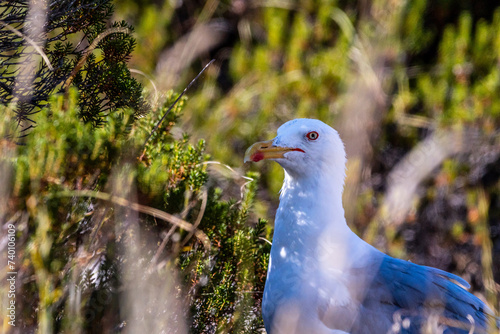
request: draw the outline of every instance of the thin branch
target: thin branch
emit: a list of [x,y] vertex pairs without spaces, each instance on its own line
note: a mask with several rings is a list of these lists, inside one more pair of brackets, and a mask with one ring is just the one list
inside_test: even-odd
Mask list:
[[128,28],[122,27],[114,27],[116,28],[111,28],[98,35],[87,49],[84,54],[75,67],[72,71],[70,75],[63,85],[63,89],[67,91],[71,83],[78,72],[82,68],[86,61],[88,57],[94,50],[97,46],[100,41],[107,36],[114,33],[122,33],[127,34],[130,32]]
[[76,190],[74,191],[63,191],[51,196],[56,197],[89,197],[111,202],[148,215],[161,219],[185,230],[193,233],[203,244],[206,250],[210,250],[211,247],[209,239],[204,232],[195,228],[192,224],[173,215],[155,208],[128,201],[127,199],[111,195],[107,193],[88,190]]
[[128,70],[132,73],[136,73],[142,75],[149,80],[154,89],[155,93],[154,105],[156,106],[157,102],[158,102],[159,94],[157,87],[155,83],[151,77],[142,71],[135,69],[130,69]]
[[190,231],[188,234],[181,243],[179,248],[182,249],[182,248],[191,238],[199,225],[200,224],[202,219],[205,212],[206,207],[208,199],[208,193],[206,189],[205,189],[202,194],[202,201],[199,213],[195,222],[193,225],[193,231]]
[[6,28],[13,32],[17,35],[24,39],[38,52],[45,62],[50,70],[53,71],[54,69],[51,64],[50,61],[46,55],[40,47],[30,38],[15,28],[8,24],[0,20],[0,25],[1,25]]
[[174,232],[177,227],[176,225],[172,225],[170,229],[167,233],[163,239],[161,244],[153,257],[148,268],[148,271],[151,271],[154,265],[157,261],[160,255],[163,251],[167,243],[171,236]]
[[253,178],[245,176],[240,174],[231,167],[229,165],[222,163],[218,161],[205,161],[201,164],[204,165],[209,165],[213,164],[215,165],[219,165],[226,168],[232,172],[233,174],[239,178],[245,179],[246,180],[250,182],[255,180]]
[[272,246],[272,242],[267,239],[263,237],[259,237],[257,238],[266,242],[270,245]]
[[247,181],[243,183],[240,188],[240,195],[241,197],[239,201],[234,204],[239,204],[243,200],[245,192],[245,188],[250,182],[254,181],[254,179],[250,177],[242,175],[235,170],[233,168],[226,164],[224,164],[218,161],[206,161],[201,164],[206,165],[218,165],[224,167],[233,173],[236,177]]
[[163,121],[173,108],[187,91],[201,75],[215,60],[216,59],[212,59],[199,73],[188,85],[173,103],[158,122],[150,133],[148,137],[146,139],[143,145],[143,152],[139,158],[139,161],[141,161],[145,153],[145,147],[152,135],[159,127]]

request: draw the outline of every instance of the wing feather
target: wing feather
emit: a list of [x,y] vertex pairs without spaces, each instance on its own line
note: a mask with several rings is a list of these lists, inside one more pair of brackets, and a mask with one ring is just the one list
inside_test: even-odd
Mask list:
[[[381,317],[392,320],[393,326],[397,321],[401,322],[400,333],[420,333],[422,326],[428,324],[429,319],[437,319],[436,323],[442,326],[445,333],[468,333],[471,323],[471,318],[474,323],[475,333],[485,332],[489,321],[492,317],[492,311],[478,298],[466,290],[470,285],[464,280],[457,276],[438,269],[419,265],[406,261],[385,256],[365,293],[356,323],[359,330],[355,328],[351,333],[365,333],[361,330],[365,317],[375,312]],[[380,332],[388,332],[390,328],[379,328]]]

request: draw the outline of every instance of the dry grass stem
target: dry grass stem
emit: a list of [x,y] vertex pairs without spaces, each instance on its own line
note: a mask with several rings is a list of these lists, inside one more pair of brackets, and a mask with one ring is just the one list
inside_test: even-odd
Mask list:
[[207,250],[211,250],[210,241],[206,234],[201,231],[196,229],[192,224],[173,215],[155,208],[132,202],[124,198],[119,197],[106,193],[87,190],[81,190],[79,191],[72,191],[60,192],[55,196],[74,197],[72,196],[81,197],[89,197],[111,202],[118,205],[158,218],[170,223],[185,230],[193,233],[202,243]]

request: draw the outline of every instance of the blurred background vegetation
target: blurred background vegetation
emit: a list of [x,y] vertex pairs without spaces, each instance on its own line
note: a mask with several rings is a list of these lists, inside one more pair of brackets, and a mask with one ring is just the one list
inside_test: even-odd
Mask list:
[[[131,1],[49,1],[47,7],[30,11],[29,1],[0,2],[0,111],[0,216],[3,226],[0,244],[2,261],[7,262],[6,225],[16,225],[17,325],[13,328],[2,318],[1,330],[13,333],[50,332],[91,333],[129,332],[174,333],[262,333],[260,306],[282,173],[277,163],[242,166],[244,149],[257,140],[271,139],[282,122],[299,117],[319,118],[338,130],[345,143],[349,159],[344,201],[348,223],[363,238],[389,254],[453,272],[471,282],[472,290],[498,312],[500,261],[500,6],[492,1],[337,1],[333,0]],[[215,61],[154,131],[154,127],[187,84],[211,59]],[[6,269],[2,269],[1,303],[6,303]],[[26,37],[41,48],[49,59],[45,62]]]

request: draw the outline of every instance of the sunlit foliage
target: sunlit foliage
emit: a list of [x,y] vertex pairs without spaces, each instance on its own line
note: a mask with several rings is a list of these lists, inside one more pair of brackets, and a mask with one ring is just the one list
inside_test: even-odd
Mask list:
[[[279,124],[296,117],[317,117],[338,129],[347,146],[349,165],[344,203],[349,224],[368,241],[391,254],[456,273],[472,283],[473,291],[483,295],[497,311],[500,251],[500,65],[500,10],[494,2],[392,1],[338,1],[332,0],[284,1],[125,1],[115,2],[116,12],[109,1],[52,1],[44,35],[32,36],[26,26],[28,1],[11,2],[0,9],[1,30],[0,61],[0,220],[17,225],[18,319],[23,332],[107,333],[120,331],[182,333],[258,333],[263,327],[260,308],[272,233],[272,221],[282,179],[281,168],[271,163],[253,166],[265,176],[241,170],[243,152],[254,141],[272,138]],[[177,96],[170,88],[179,90],[214,56],[216,62],[153,132],[155,126]],[[33,84],[19,85],[18,67],[27,59],[36,59]],[[399,220],[392,210],[391,191],[398,184],[402,186],[405,211]],[[36,38],[54,70],[25,41],[22,34]],[[27,136],[20,130],[35,125]]]

